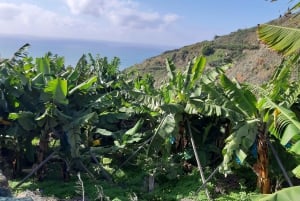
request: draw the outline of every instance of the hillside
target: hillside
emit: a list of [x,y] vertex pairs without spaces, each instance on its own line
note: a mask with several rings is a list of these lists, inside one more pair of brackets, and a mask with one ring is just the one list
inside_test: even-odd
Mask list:
[[[246,29],[240,29],[227,35],[221,36],[215,36],[213,41],[204,41],[177,49],[165,51],[163,54],[147,59],[143,63],[135,65],[125,70],[128,71],[137,70],[142,75],[148,73],[152,74],[154,76],[157,86],[166,77],[165,62],[167,58],[171,59],[179,70],[183,69],[193,57],[200,55],[205,55],[207,59],[208,67],[213,67],[220,66],[225,64],[232,63],[232,67],[225,73],[231,78],[235,78],[240,81],[244,81],[252,83],[261,84],[271,77],[275,68],[281,61],[281,56],[268,48],[258,40],[256,33],[256,27]],[[289,14],[285,15],[268,23],[284,26],[300,28],[300,15],[292,15]]]

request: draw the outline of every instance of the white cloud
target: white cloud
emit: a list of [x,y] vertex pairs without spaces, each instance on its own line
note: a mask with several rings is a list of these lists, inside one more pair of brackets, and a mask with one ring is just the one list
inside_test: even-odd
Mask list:
[[37,6],[30,4],[18,4],[20,5],[9,3],[0,3],[0,26],[5,28],[0,29],[0,33],[5,34],[19,34],[24,35],[47,36],[57,36],[64,33],[69,32],[66,30],[71,30],[75,28],[81,22],[66,16],[62,16],[54,12],[49,11]]
[[174,31],[170,31],[179,17],[175,14],[163,14],[156,12],[149,12],[142,11],[137,3],[132,1],[118,0],[63,0],[55,2],[64,2],[67,4],[62,5],[57,3],[57,8],[53,6],[51,10],[42,4],[34,4],[11,1],[4,3],[0,2],[0,34],[15,35],[22,35],[42,37],[65,38],[75,38],[97,40],[118,41],[139,43],[164,44],[168,44],[175,41],[178,42],[180,35]]
[[104,17],[117,26],[120,26],[124,28],[145,29],[157,29],[170,24],[177,20],[180,17],[175,14],[167,14],[163,15],[156,12],[152,12],[140,11],[137,3],[132,1],[124,0],[65,0],[70,9],[72,13],[77,15],[81,14],[90,15],[96,17]]
[[19,9],[15,6],[16,5],[6,3],[2,3],[1,5],[0,3],[0,19],[5,20],[7,20],[14,19],[18,14]]

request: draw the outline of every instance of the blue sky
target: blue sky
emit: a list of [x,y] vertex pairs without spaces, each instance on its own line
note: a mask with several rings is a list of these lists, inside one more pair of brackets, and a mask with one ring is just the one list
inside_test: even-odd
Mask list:
[[53,38],[64,38],[128,42],[133,43],[149,44],[157,46],[162,45],[173,46],[179,47],[205,40],[211,40],[216,35],[223,35],[241,29],[255,26],[259,23],[264,23],[278,17],[286,11],[292,5],[289,0],[279,0],[273,3],[265,0],[0,0],[0,35],[12,35]]

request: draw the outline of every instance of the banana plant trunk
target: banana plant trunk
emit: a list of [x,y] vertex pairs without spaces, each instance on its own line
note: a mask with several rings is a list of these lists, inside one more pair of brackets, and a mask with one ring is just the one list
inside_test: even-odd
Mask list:
[[257,186],[261,193],[266,194],[272,193],[271,192],[271,187],[269,175],[269,166],[268,147],[268,143],[267,139],[268,129],[265,123],[263,123],[260,128],[257,140],[257,152],[258,156],[257,161],[253,168],[257,175]]
[[[48,153],[49,145],[49,136],[48,132],[44,131],[40,137],[38,150],[37,153],[37,164],[35,165],[38,165],[42,163],[46,157],[47,151]],[[39,181],[42,181],[45,175],[46,171],[45,166],[44,166],[40,168],[37,173],[37,177]]]

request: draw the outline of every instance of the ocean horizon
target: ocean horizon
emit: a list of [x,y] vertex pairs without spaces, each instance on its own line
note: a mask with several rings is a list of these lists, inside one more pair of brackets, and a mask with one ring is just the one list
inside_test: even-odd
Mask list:
[[26,37],[4,36],[0,36],[0,58],[9,58],[21,47],[28,42],[30,44],[30,48],[28,50],[28,56],[37,57],[41,57],[45,55],[49,51],[54,54],[64,57],[66,66],[70,65],[75,66],[82,55],[90,53],[94,56],[99,55],[102,57],[106,57],[110,60],[114,57],[119,57],[121,62],[119,70],[122,70],[135,64],[141,63],[148,58],[156,56],[168,50],[175,49],[175,47],[171,47],[150,45],[127,43],[120,42],[98,41],[78,39],[52,39],[44,38]]

